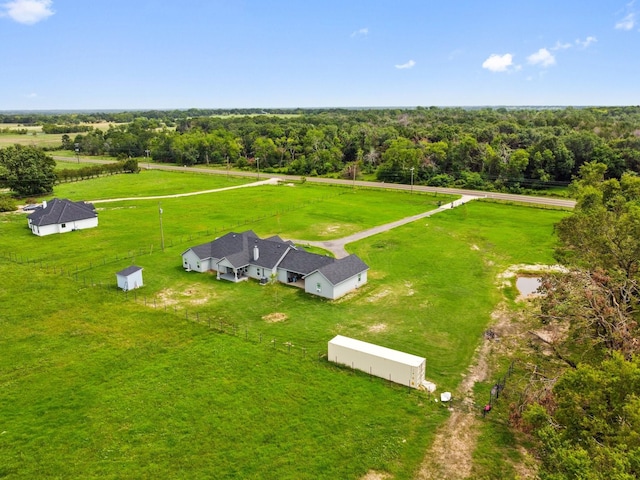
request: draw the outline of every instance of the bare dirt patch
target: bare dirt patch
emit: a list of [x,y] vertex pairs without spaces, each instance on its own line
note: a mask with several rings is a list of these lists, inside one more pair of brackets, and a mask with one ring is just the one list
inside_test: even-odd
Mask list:
[[476,444],[478,433],[478,420],[474,415],[455,409],[446,423],[438,432],[435,440],[418,474],[417,479],[445,479],[449,480],[470,478],[473,463],[471,456]]
[[178,302],[175,297],[177,296],[177,292],[171,289],[164,289],[157,294],[158,299],[160,300],[163,305],[171,306],[178,304]]
[[375,302],[391,294],[391,290],[389,289],[384,289],[382,290],[369,296],[367,299],[368,302]]
[[406,295],[409,296],[413,296],[415,293],[415,289],[414,291],[412,282],[406,281],[405,284],[404,284],[407,289],[407,291]]
[[189,288],[181,292],[171,289],[165,289],[159,292],[156,296],[157,301],[156,306],[171,306],[186,303],[193,305],[201,305],[207,303],[210,299],[212,294],[209,292],[203,292],[194,288]]
[[387,330],[387,325],[383,323],[379,323],[377,324],[371,325],[367,330],[371,333],[379,333]]
[[266,321],[268,323],[277,323],[282,322],[288,319],[288,317],[285,313],[275,312],[270,314],[269,314],[262,317],[262,319]]
[[379,472],[371,470],[372,471],[367,472],[360,480],[388,480],[392,478],[393,477],[389,474],[384,472]]
[[325,228],[321,234],[323,235],[327,235],[328,236],[333,235],[340,231],[341,227],[340,225],[330,225]]

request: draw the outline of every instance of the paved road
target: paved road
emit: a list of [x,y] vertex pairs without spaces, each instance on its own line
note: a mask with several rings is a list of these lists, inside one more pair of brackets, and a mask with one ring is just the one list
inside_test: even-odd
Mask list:
[[[390,184],[379,182],[358,181],[313,177],[306,177],[307,181],[312,183],[335,184],[353,186],[422,192],[439,193],[457,195],[468,195],[478,197],[495,199],[513,202],[571,208],[575,206],[575,200],[533,196],[469,190],[465,189],[430,187],[419,185]],[[172,171],[193,172],[217,175],[230,175],[244,177],[252,177],[258,180],[268,177],[276,177],[284,181],[299,181],[301,177],[290,175],[267,175],[254,172],[230,171],[198,167],[184,167],[151,163],[139,162],[140,168]],[[99,160],[81,157],[82,163],[95,163],[100,164],[113,163],[113,160]],[[67,157],[54,156],[53,159],[69,162],[74,162],[73,158]]]
[[443,205],[436,209],[425,212],[382,225],[377,226],[351,235],[343,238],[325,241],[316,241],[292,240],[295,244],[310,245],[326,249],[330,251],[338,258],[343,258],[349,255],[345,248],[346,245],[360,240],[424,218],[429,217],[440,212],[454,208],[475,199],[480,198],[476,195],[463,195],[460,199]]

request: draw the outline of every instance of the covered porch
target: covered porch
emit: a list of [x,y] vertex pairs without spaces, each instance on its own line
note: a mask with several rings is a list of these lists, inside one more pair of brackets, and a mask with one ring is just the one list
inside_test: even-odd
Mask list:
[[220,273],[217,275],[217,279],[221,280],[219,279],[230,281],[234,283],[239,283],[237,282],[245,281],[249,279],[248,275],[247,277],[243,272],[232,272],[230,273]]
[[247,266],[236,268],[230,265],[226,262],[219,262],[217,266],[217,278],[218,280],[222,279],[236,283],[243,281],[248,280],[247,271]]

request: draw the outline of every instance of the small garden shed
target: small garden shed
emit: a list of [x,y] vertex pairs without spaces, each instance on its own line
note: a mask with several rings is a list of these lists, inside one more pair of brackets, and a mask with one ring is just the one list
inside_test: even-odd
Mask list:
[[142,267],[135,266],[131,266],[121,271],[116,273],[118,287],[125,291],[135,289],[143,286]]
[[426,359],[421,357],[343,336],[338,335],[328,342],[328,360],[343,365],[413,388],[420,388],[425,380]]

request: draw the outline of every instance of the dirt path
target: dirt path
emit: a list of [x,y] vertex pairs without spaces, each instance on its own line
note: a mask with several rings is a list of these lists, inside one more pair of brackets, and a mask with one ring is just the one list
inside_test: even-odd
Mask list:
[[97,203],[103,203],[124,201],[147,200],[153,200],[169,198],[185,197],[206,194],[225,191],[234,189],[266,185],[278,185],[278,178],[271,178],[266,180],[240,185],[208,190],[178,194],[164,195],[140,197],[127,197],[111,199],[105,199],[89,201],[88,203],[96,204]]
[[325,241],[290,240],[296,244],[305,245],[305,244],[325,249],[330,251],[334,254],[336,258],[343,258],[349,255],[345,248],[346,245],[377,234],[388,231],[392,229],[433,215],[437,213],[457,207],[463,204],[481,197],[470,195],[463,195],[460,199],[453,201],[433,210],[401,219],[387,224],[377,226],[367,230],[364,230],[343,238]]
[[[476,382],[486,381],[490,372],[488,360],[493,346],[493,340],[485,339],[475,352],[472,364],[453,397],[459,400],[454,403],[455,407],[451,409],[451,416],[437,431],[435,440],[430,450],[426,452],[422,465],[416,478],[420,480],[460,480],[470,478],[473,465],[473,453],[475,449],[479,433],[480,411],[474,404],[473,397],[473,388]],[[510,319],[504,306],[499,306],[492,314],[492,330],[500,337],[509,330]]]

